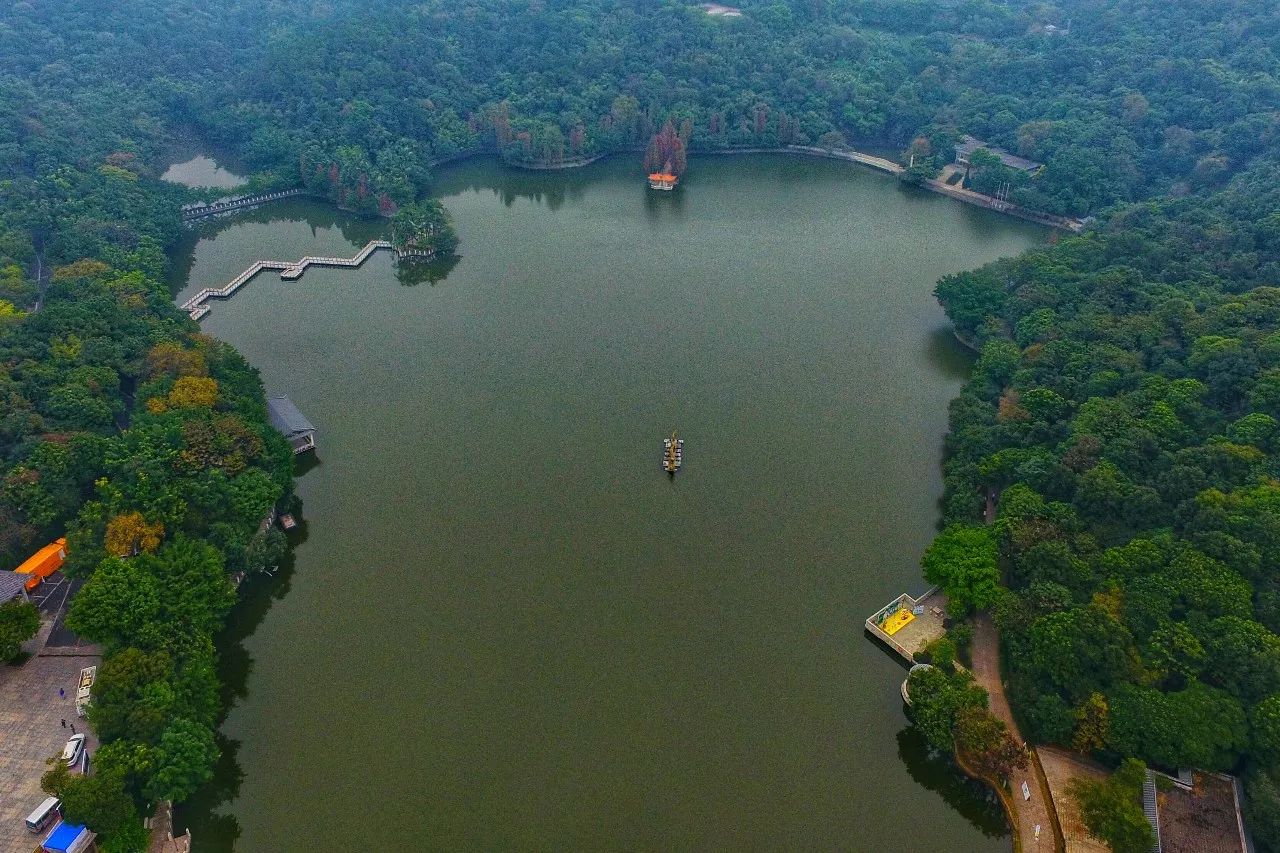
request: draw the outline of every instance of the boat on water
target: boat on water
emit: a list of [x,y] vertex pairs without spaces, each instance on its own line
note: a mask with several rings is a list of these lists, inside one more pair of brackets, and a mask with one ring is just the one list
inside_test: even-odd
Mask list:
[[678,176],[669,172],[663,172],[659,171],[648,175],[649,188],[657,190],[668,191],[674,190],[678,181]]
[[664,471],[673,476],[680,468],[682,464],[683,446],[683,439],[678,438],[674,431],[671,437],[664,439],[664,446],[662,464]]

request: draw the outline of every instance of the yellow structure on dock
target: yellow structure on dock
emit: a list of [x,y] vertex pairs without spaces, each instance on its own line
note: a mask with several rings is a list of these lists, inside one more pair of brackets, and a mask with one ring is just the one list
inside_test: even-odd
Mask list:
[[946,598],[937,587],[933,587],[917,598],[905,593],[899,595],[866,620],[865,625],[867,631],[899,655],[909,664],[916,664],[915,654],[946,633]]
[[886,617],[880,626],[884,633],[891,636],[895,634],[915,619],[914,615],[909,609],[899,608],[890,615]]

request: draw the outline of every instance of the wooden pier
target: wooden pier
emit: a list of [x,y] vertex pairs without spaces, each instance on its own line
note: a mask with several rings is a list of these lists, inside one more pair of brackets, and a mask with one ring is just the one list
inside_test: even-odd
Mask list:
[[192,319],[199,320],[211,310],[206,301],[213,298],[225,299],[230,297],[233,293],[263,270],[279,270],[281,279],[291,281],[299,279],[309,266],[321,266],[351,268],[359,267],[376,250],[394,248],[387,240],[371,240],[354,256],[350,258],[308,256],[294,262],[259,260],[220,288],[203,288],[181,305],[188,312]]

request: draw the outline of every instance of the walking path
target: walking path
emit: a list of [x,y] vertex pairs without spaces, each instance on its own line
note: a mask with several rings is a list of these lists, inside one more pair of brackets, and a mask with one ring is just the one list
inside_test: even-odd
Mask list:
[[203,218],[257,206],[263,203],[304,194],[306,190],[299,188],[217,199],[212,202],[197,202],[183,207],[181,213],[183,222],[192,222]]
[[359,267],[375,250],[394,248],[388,240],[370,240],[354,257],[347,258],[307,256],[295,262],[259,260],[220,288],[203,288],[180,306],[188,312],[192,319],[199,320],[210,311],[207,301],[212,298],[228,298],[239,288],[265,269],[279,270],[282,280],[295,280],[300,278],[307,268],[311,265],[354,268]]
[[[1029,853],[1036,851],[1060,851],[1055,835],[1047,784],[1038,761],[1033,754],[1026,769],[1015,769],[1009,776],[1015,813],[1010,816],[1012,827],[1020,842],[1014,849]],[[1013,718],[1000,675],[998,633],[989,616],[985,613],[976,617],[972,649],[972,669],[977,683],[988,691],[991,712],[1005,723],[1013,737],[1020,743],[1024,741]],[[1030,800],[1023,800],[1022,787],[1025,782],[1031,793]],[[1038,840],[1035,828],[1038,824],[1040,828]]]
[[1078,804],[1069,790],[1073,781],[1080,780],[1102,781],[1110,775],[1105,768],[1066,750],[1049,746],[1036,748],[1052,794],[1054,807],[1062,829],[1067,853],[1110,853],[1110,847],[1104,842],[1090,835]]
[[[945,179],[950,173],[945,170],[940,178],[925,181],[921,187],[966,203],[1052,227],[1060,228],[1077,233],[1083,230],[1086,223],[1082,220],[1059,216],[1027,209],[1013,203],[957,186],[947,184]],[[698,151],[693,153],[702,154],[786,153],[842,160],[858,163],[895,176],[900,175],[907,170],[900,164],[888,159],[850,149],[840,150],[828,149],[812,146],[790,145],[777,148],[759,148],[725,149],[717,151]]]

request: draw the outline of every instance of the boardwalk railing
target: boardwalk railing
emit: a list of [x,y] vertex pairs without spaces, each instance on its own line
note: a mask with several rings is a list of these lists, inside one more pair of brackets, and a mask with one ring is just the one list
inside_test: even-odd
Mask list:
[[822,157],[851,161],[894,175],[900,174],[905,170],[901,165],[888,159],[852,150],[843,150],[822,148],[813,146],[789,145],[786,150]]
[[271,201],[304,194],[305,190],[298,188],[243,196],[237,196],[220,199],[208,203],[200,202],[182,207],[181,213],[183,222],[191,222],[206,217],[254,206]]
[[180,306],[188,312],[192,319],[199,320],[212,309],[205,303],[212,298],[226,299],[264,269],[279,270],[282,279],[293,280],[300,278],[307,268],[312,265],[351,268],[358,267],[372,254],[379,249],[393,249],[391,242],[384,240],[370,240],[353,258],[321,257],[305,257],[295,262],[259,260],[220,288],[203,288]]
[[1155,777],[1151,770],[1147,770],[1144,780],[1142,792],[1142,798],[1143,812],[1151,826],[1155,837],[1155,842],[1152,853],[1161,853],[1162,847],[1160,837],[1160,832],[1157,802],[1157,791]]

